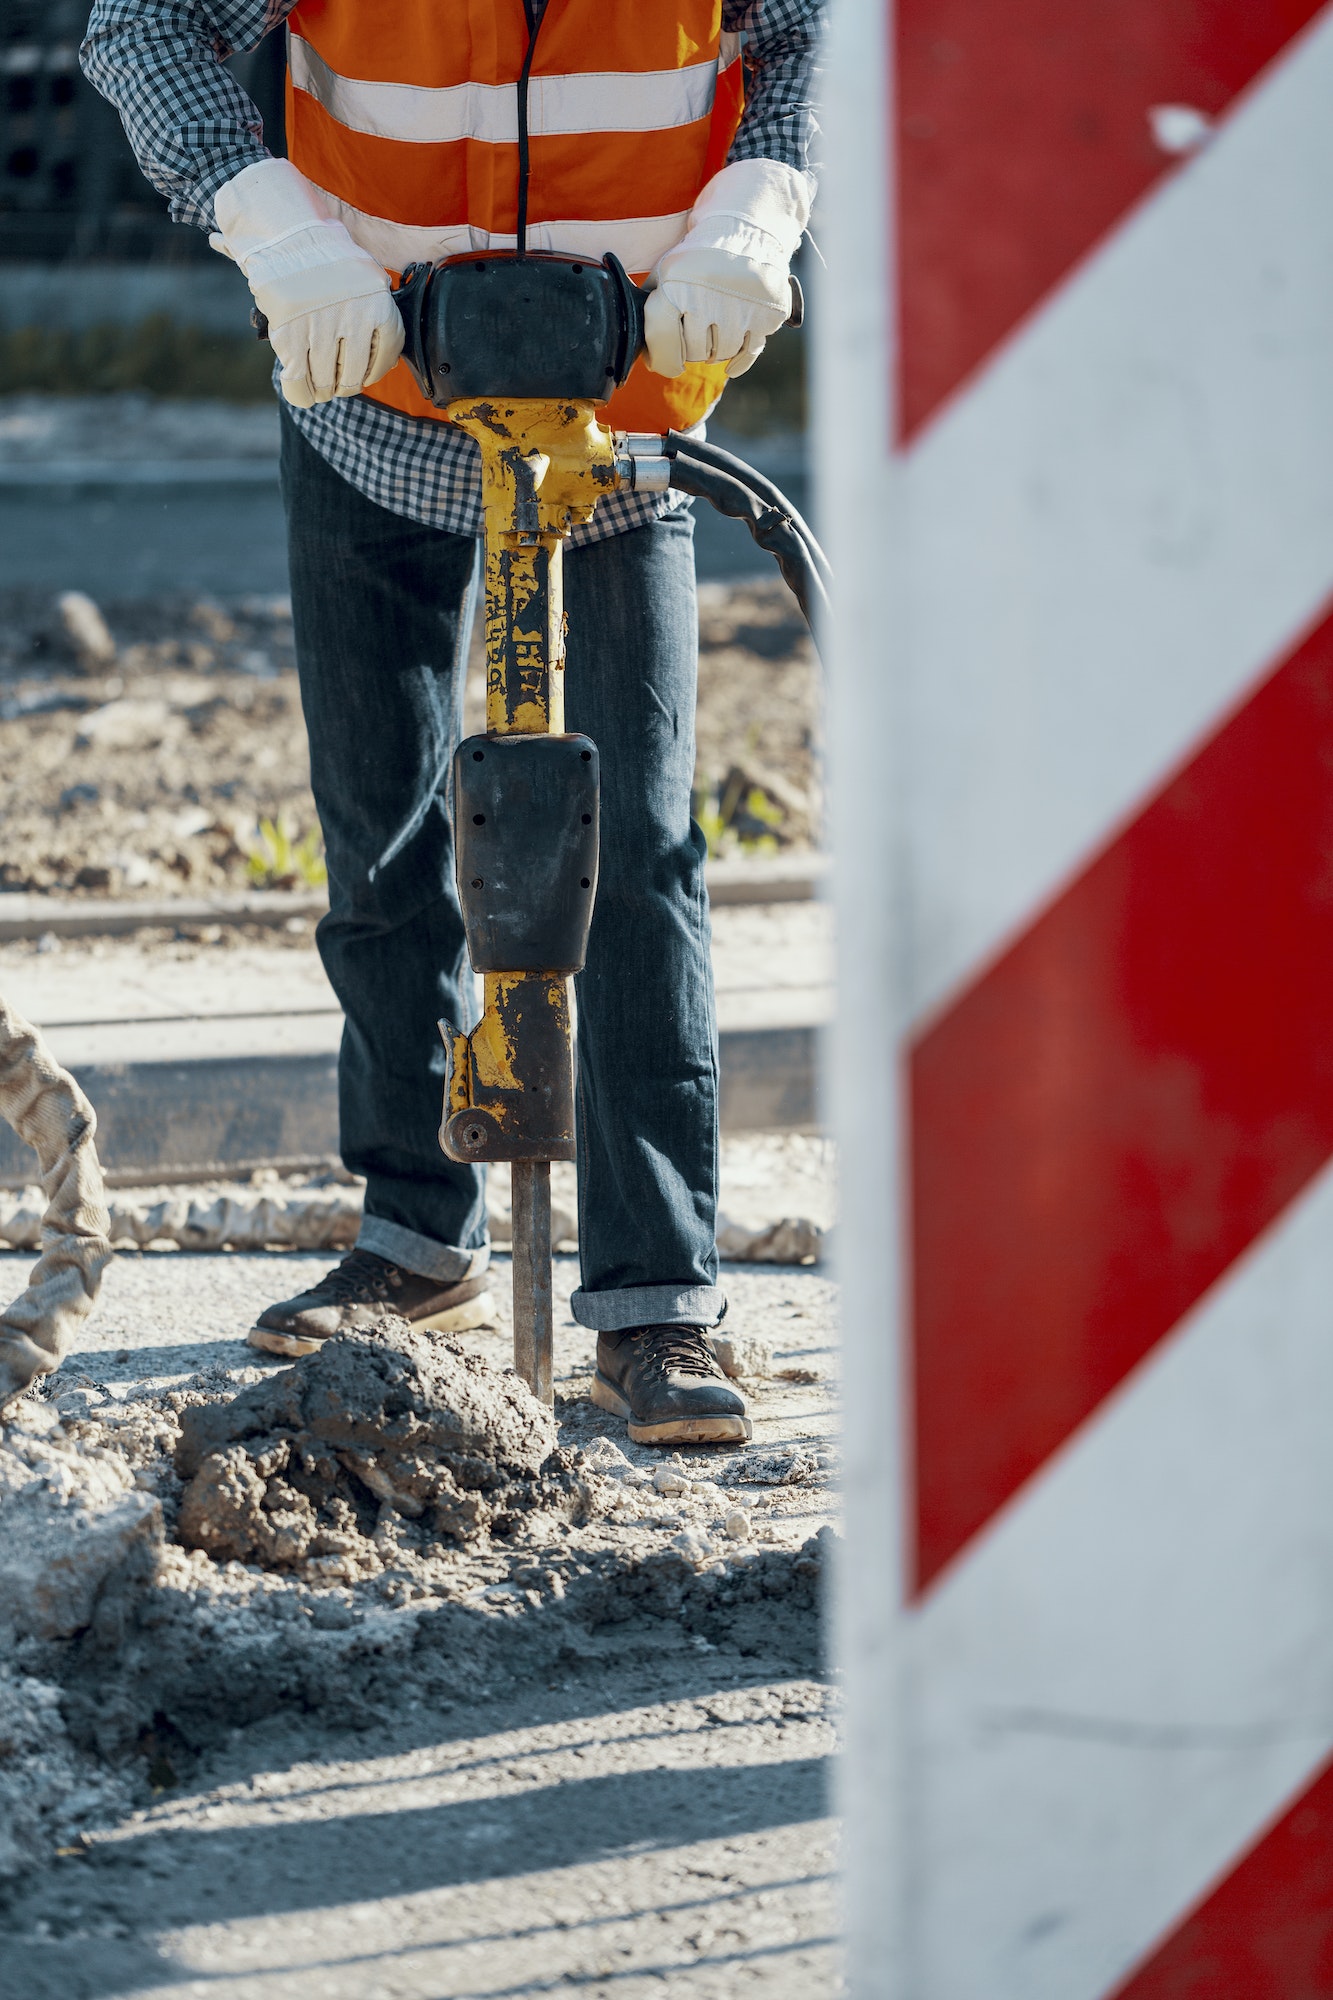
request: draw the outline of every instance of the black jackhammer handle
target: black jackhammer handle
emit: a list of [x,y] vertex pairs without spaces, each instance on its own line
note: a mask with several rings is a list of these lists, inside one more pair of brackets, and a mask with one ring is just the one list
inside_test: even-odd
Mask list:
[[[791,310],[783,328],[799,328],[804,324],[805,308],[804,294],[798,278],[793,273],[790,278]],[[249,320],[259,341],[267,341],[269,336],[269,322],[257,305],[252,307]]]

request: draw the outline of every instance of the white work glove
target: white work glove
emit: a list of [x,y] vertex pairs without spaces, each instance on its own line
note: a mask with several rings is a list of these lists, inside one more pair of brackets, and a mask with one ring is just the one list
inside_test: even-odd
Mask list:
[[246,168],[216,191],[213,207],[219,231],[209,241],[239,264],[268,323],[270,342],[282,365],[281,388],[288,403],[304,409],[337,396],[351,396],[382,378],[399,359],[404,332],[386,271],[325,210],[315,189],[289,161],[270,158]]
[[652,276],[653,288],[644,311],[647,366],[661,376],[677,377],[690,362],[727,362],[729,378],[745,372],[761,354],[767,337],[785,323],[791,313],[790,264],[808,221],[811,197],[810,184],[801,172],[771,160],[740,160],[725,167],[707,183],[693,206],[686,235],[661,257]]

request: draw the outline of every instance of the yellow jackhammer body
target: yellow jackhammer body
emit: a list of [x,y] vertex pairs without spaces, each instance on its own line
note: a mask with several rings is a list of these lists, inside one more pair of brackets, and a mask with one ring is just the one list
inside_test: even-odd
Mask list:
[[553,1402],[553,1334],[549,1162],[574,1158],[574,1056],[570,977],[583,967],[597,881],[598,779],[596,746],[564,728],[563,542],[575,525],[590,520],[599,498],[619,484],[614,436],[596,421],[592,402],[468,399],[449,404],[448,416],[476,440],[482,455],[485,547],[486,735],[465,740],[454,761],[454,800],[459,890],[473,966],[484,978],[483,1016],[469,1033],[440,1023],[450,1058],[440,1144],[455,1161],[511,1163],[515,1367],[542,1401]]

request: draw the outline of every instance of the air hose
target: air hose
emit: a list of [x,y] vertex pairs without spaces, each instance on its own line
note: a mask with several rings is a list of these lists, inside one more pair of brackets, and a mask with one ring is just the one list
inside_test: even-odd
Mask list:
[[809,548],[826,591],[831,587],[832,573],[829,563],[808,525],[789,500],[773,482],[745,461],[711,442],[692,438],[685,434],[671,433],[671,437],[688,456],[729,474],[788,517]]
[[59,1366],[77,1321],[91,1311],[104,1269],[112,1255],[101,1173],[94,1144],[96,1114],[79,1086],[56,1062],[38,1032],[0,999],[0,1114],[36,1153],[47,1204],[42,1223],[42,1250],[24,1291],[0,1316],[0,1411],[40,1376]]
[[796,597],[817,644],[827,627],[830,613],[828,589],[831,574],[827,560],[802,516],[771,481],[728,452],[673,431],[667,434],[661,450],[671,462],[670,485],[677,490],[708,500],[718,511],[743,521],[759,546],[775,557],[782,575]]

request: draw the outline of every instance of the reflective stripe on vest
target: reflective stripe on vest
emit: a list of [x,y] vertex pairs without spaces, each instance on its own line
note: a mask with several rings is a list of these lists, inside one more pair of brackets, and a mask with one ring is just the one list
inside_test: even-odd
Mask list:
[[[469,139],[489,144],[518,144],[518,94],[514,83],[486,84],[471,82],[436,88],[339,76],[301,37],[293,35],[288,48],[292,87],[315,98],[331,118],[349,130],[404,143],[437,144]],[[680,69],[539,76],[530,78],[528,120],[530,137],[605,132],[645,132],[689,125],[710,115],[719,65],[710,61]]]
[[[413,262],[516,248],[518,76],[528,35],[520,0],[401,0],[389,14],[365,0],[302,0],[289,19],[289,154],[361,245],[394,274]],[[685,233],[693,199],[723,163],[739,119],[743,90],[738,37],[719,35],[720,0],[641,0],[625,13],[583,0],[551,0],[538,37],[528,95],[530,158],[528,247],[597,259],[612,251],[640,277]],[[641,363],[608,408],[610,422],[649,431],[696,422],[722,391],[724,368],[693,365],[672,382],[650,374]],[[415,416],[442,416],[426,404],[402,363],[366,395]]]
[[[470,225],[410,226],[367,214],[323,189],[319,190],[331,213],[343,222],[357,242],[389,270],[398,273],[414,262],[437,262],[455,255],[486,251],[514,251],[517,246],[516,232],[493,231]],[[690,211],[682,210],[670,215],[603,221],[560,220],[528,225],[527,248],[536,251],[558,251],[595,261],[612,251],[632,273],[645,273],[684,233]]]

